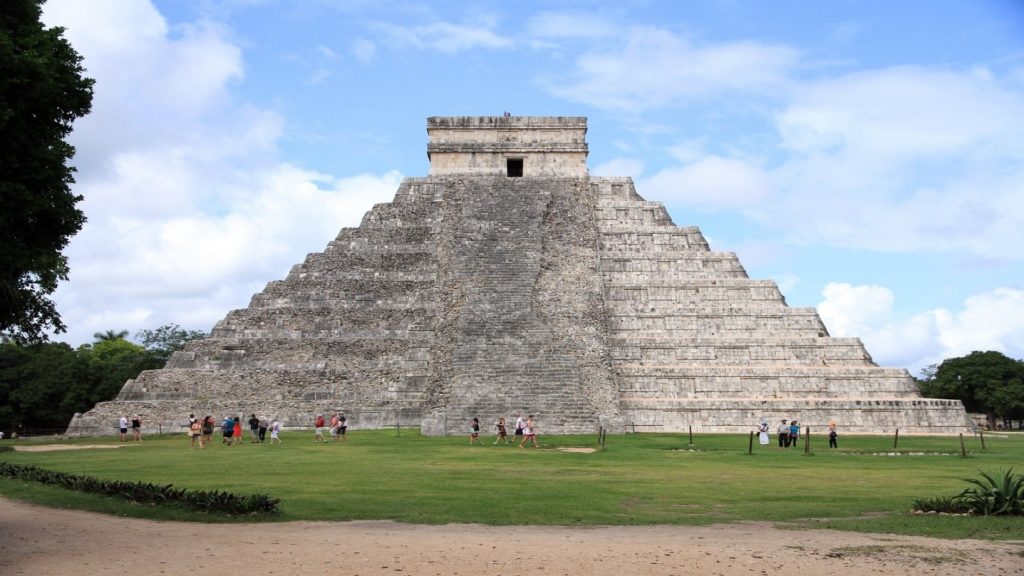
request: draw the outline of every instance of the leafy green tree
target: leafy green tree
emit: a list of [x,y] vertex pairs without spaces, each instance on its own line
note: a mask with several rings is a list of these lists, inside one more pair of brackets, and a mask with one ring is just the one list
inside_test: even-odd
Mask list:
[[59,334],[66,329],[50,297],[59,281],[68,279],[69,266],[62,252],[71,237],[81,229],[86,217],[75,205],[83,198],[70,193],[74,169],[67,164],[74,154],[74,148],[65,141],[75,119],[88,113],[91,109],[93,80],[84,77],[81,58],[64,38],[62,28],[45,29],[40,21],[42,0],[4,0],[0,9],[0,207],[0,329],[0,333],[24,341],[45,340],[48,328]]
[[94,339],[98,342],[108,340],[126,339],[129,334],[128,330],[122,330],[118,331],[112,330],[105,330],[107,331],[94,333]]
[[947,359],[937,366],[929,379],[919,380],[921,394],[928,397],[961,399],[967,411],[985,413],[989,426],[995,428],[997,418],[1018,418],[1024,408],[1024,362],[1010,358],[999,352],[993,351],[980,352],[976,351],[966,356]]
[[87,365],[93,386],[90,397],[95,399],[92,403],[114,399],[127,380],[136,378],[142,371],[161,367],[162,363],[141,346],[120,338],[98,340],[96,343],[79,346],[78,352]]
[[171,323],[160,327],[154,330],[143,329],[137,334],[137,338],[153,356],[163,366],[174,352],[183,349],[186,343],[190,341],[204,338],[208,336],[207,332],[196,330],[184,330],[179,325]]
[[10,340],[0,343],[0,430],[18,433],[63,430],[74,413],[86,410],[95,403],[92,383],[87,365],[69,345],[62,343],[42,343],[23,345]]

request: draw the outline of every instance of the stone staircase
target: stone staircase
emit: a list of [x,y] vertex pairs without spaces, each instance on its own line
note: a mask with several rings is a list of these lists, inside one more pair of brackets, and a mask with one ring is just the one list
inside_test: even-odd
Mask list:
[[774,282],[750,279],[734,254],[712,252],[697,228],[675,226],[661,204],[643,201],[628,178],[592,178],[592,186],[597,198],[597,224],[601,234],[601,270],[606,289],[610,354],[619,392],[620,409],[629,429],[644,430],[739,431],[753,429],[763,416],[774,423],[786,417],[820,429],[834,419],[848,431],[950,433],[971,427],[958,401],[921,399],[907,371],[877,367],[858,338],[832,338],[813,308],[789,308]]

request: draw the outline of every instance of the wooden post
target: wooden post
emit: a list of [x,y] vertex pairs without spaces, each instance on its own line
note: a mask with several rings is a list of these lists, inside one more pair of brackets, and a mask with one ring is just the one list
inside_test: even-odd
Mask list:
[[966,457],[967,455],[962,433],[960,433],[959,436],[962,455],[962,457]]
[[810,430],[809,426],[805,427],[804,436],[805,440],[804,453],[809,455],[810,447]]
[[636,433],[635,428],[635,422],[633,422],[631,423],[632,427],[632,433],[634,434]]
[[752,430],[749,434],[748,454],[752,454],[752,449],[753,443],[754,433]]
[[893,448],[895,450],[897,447],[898,443],[899,429],[897,428],[895,432]]
[[984,438],[983,430],[979,429],[979,436],[981,441],[982,449],[986,451],[986,448]]
[[693,445],[692,426],[691,424],[689,427],[689,445],[691,446]]

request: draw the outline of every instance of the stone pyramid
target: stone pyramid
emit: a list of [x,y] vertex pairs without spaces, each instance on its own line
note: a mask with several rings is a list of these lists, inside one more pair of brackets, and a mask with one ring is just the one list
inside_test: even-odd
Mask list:
[[430,176],[404,179],[391,203],[376,205],[355,229],[344,229],[321,253],[311,254],[284,279],[270,282],[245,309],[231,311],[206,337],[174,355],[164,369],[146,372],[125,384],[116,401],[101,403],[71,424],[110,434],[119,414],[141,414],[148,426],[179,430],[189,414],[258,414],[282,420],[287,426],[311,426],[315,414],[344,410],[353,429],[417,424],[425,434],[464,434],[472,417],[480,417],[486,431],[499,416],[534,413],[542,433],[591,433],[603,426],[611,432],[638,431],[747,432],[761,420],[793,419],[820,429],[833,419],[847,432],[952,434],[973,429],[959,400],[922,399],[906,370],[877,367],[858,338],[831,338],[814,308],[790,308],[772,280],[750,280],[735,254],[711,251],[699,228],[676,226],[661,204],[642,200],[630,179],[588,176],[585,117],[431,117],[427,122]]

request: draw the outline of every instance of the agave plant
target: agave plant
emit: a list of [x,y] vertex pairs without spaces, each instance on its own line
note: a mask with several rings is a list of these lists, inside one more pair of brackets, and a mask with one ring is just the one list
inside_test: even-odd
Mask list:
[[956,499],[962,502],[976,514],[989,515],[1024,515],[1024,475],[1013,474],[1012,468],[993,475],[981,472],[982,479],[972,478],[963,480],[974,485],[959,494]]

